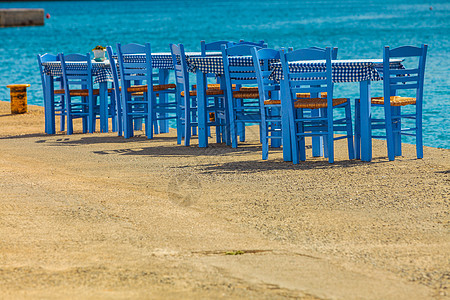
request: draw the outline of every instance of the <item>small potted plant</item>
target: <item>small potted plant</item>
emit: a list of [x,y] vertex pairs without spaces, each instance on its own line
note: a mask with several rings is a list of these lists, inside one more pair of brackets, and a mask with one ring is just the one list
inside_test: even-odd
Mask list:
[[94,60],[97,61],[102,61],[106,59],[105,55],[106,51],[106,47],[105,47],[98,45],[96,47],[92,49],[92,50],[94,54]]

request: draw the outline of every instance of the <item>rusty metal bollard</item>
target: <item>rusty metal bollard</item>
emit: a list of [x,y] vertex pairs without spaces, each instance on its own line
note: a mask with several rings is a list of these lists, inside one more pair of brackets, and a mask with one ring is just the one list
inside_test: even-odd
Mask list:
[[11,109],[11,113],[14,114],[22,114],[27,112],[27,93],[26,91],[27,87],[30,87],[30,84],[10,84],[12,85],[7,85],[7,88],[10,88]]

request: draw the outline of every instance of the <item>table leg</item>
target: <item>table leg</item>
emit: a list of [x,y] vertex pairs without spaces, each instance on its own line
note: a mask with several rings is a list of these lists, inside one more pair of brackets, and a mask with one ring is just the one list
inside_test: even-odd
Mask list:
[[364,161],[370,162],[372,158],[372,149],[371,126],[371,121],[370,88],[371,80],[368,80],[360,82],[360,106],[361,138],[361,160]]
[[46,87],[44,93],[45,120],[45,132],[48,134],[55,134],[55,121],[54,98],[54,81],[53,76],[47,75],[45,75],[45,80],[46,84],[45,85]]
[[100,82],[99,85],[99,90],[100,96],[99,94],[100,102],[100,131],[103,132],[108,132],[108,105],[107,86],[107,82]]
[[284,83],[282,80],[281,87],[282,87],[281,92],[281,101],[282,105],[281,109],[282,119],[281,125],[282,131],[283,156],[283,161],[292,161],[292,155],[290,131],[289,120],[289,115],[288,111],[289,111],[288,101],[290,101],[288,96],[288,92],[286,92],[286,88]]
[[[164,119],[159,121],[160,133],[165,133],[169,132],[169,121],[167,118],[167,113],[163,114],[165,115],[159,115]],[[159,69],[159,85],[168,84],[169,70],[167,69]],[[168,102],[168,94],[166,93],[161,93],[159,97],[159,103],[163,104],[167,104]]]
[[206,75],[199,70],[198,69],[196,73],[197,79],[197,90],[198,124],[198,131],[199,147],[208,147],[208,141],[207,120],[207,112],[206,105],[207,107],[206,92]]

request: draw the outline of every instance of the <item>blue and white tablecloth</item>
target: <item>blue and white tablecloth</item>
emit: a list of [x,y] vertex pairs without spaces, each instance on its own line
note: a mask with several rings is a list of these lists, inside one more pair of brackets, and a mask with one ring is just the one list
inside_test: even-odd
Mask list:
[[[378,59],[373,59],[369,60],[336,60],[332,62],[333,72],[333,82],[354,82],[366,80],[381,80],[380,73],[382,70],[382,60]],[[224,74],[222,57],[187,57],[188,68],[190,72],[195,72],[198,70],[204,73],[212,73],[218,75]],[[301,62],[294,62],[290,63],[290,70],[296,72],[307,71],[309,72],[314,71],[318,72],[325,71],[325,61],[303,61]],[[253,66],[253,61],[251,56],[242,56],[240,57],[230,57],[229,62],[231,66]],[[273,77],[278,80],[282,79],[281,62],[274,60],[270,62],[270,66],[273,70]],[[402,68],[401,60],[396,60],[391,62],[391,68]]]
[[[173,66],[172,57],[170,51],[165,53],[152,53],[152,67],[156,69],[168,69],[173,70]],[[145,54],[124,54],[124,63],[145,63],[146,59]],[[185,54],[187,59],[192,57],[196,57],[201,56],[201,52],[186,52]],[[218,56],[222,54],[219,52],[208,52],[205,56]],[[113,58],[117,59],[117,55]]]
[[[380,74],[382,71],[382,60],[378,59],[364,59],[360,60],[332,60],[332,79],[334,83],[343,82],[359,82],[367,80],[376,81],[383,79]],[[325,72],[326,68],[326,61],[298,61],[289,63],[289,69],[292,73],[315,72]],[[272,76],[274,79],[279,80],[283,79],[283,74],[280,62],[272,64],[273,72]],[[403,68],[400,60],[393,60],[390,64],[390,68],[397,69]]]
[[[113,81],[112,73],[110,67],[109,61],[107,60],[101,62],[92,62],[92,74],[95,78],[93,83],[98,83],[102,82]],[[42,65],[44,68],[44,74],[52,76],[62,76],[62,72],[61,63],[58,61],[54,61],[50,62],[43,62]],[[87,63],[79,62],[66,62],[66,67],[71,70],[87,70]]]
[[[188,72],[195,72],[199,70],[203,73],[209,73],[219,75],[225,74],[224,73],[223,61],[222,56],[213,56],[209,57],[187,57]],[[232,66],[253,66],[253,60],[251,56],[237,56],[229,58],[229,64]]]
[[[94,83],[113,81],[112,72],[111,72],[109,60],[106,60],[102,62],[92,62],[92,71],[95,78]],[[173,69],[172,57],[170,52],[165,52],[161,53],[152,53],[152,67],[156,69]],[[44,74],[52,76],[62,76],[61,62],[55,61],[53,62],[45,62],[42,64],[44,68]],[[131,62],[136,62],[141,63],[145,62],[145,54],[129,54],[124,56],[124,61],[128,63]],[[66,62],[66,68],[73,70],[86,70],[88,64],[80,62]],[[200,56],[201,52],[187,52],[185,57]],[[220,52],[210,52],[206,55],[220,55]]]

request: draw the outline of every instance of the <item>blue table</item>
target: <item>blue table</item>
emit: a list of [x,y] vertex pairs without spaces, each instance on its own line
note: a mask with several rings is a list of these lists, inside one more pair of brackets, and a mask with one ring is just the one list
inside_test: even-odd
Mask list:
[[[92,61],[92,71],[94,78],[94,83],[99,83],[100,95],[100,132],[108,132],[108,122],[107,111],[108,107],[107,100],[107,83],[113,81],[112,73],[110,67],[109,60],[101,62]],[[49,134],[55,134],[55,129],[53,103],[54,96],[53,92],[54,90],[53,77],[62,76],[62,71],[60,62],[43,62],[45,79],[48,83],[45,99],[48,100],[44,103],[45,111],[45,132]],[[167,84],[169,80],[169,70],[173,69],[172,57],[170,52],[152,53],[152,60],[153,68],[159,69],[159,80],[160,84]],[[130,54],[124,56],[125,62],[145,62],[145,55],[141,54]],[[82,70],[87,68],[87,64],[80,62],[66,62],[66,67],[73,70]],[[168,132],[169,128],[168,120],[162,120],[160,124],[161,132]],[[200,56],[201,52],[188,52],[185,56]],[[161,101],[167,101],[167,95],[163,93]],[[217,51],[207,55],[220,55]]]
[[[366,161],[371,161],[372,157],[371,121],[371,102],[370,89],[371,81],[377,81],[383,79],[378,71],[382,70],[382,59],[360,59],[358,60],[336,60],[332,61],[332,78],[334,83],[347,82],[360,82],[361,118],[361,160]],[[320,72],[325,71],[326,65],[325,61],[298,61],[289,63],[290,71],[294,73],[300,73],[306,70],[314,70]],[[289,138],[284,135],[283,144],[283,156],[285,161],[292,161],[291,148],[291,142]],[[283,77],[281,63],[273,63],[273,75],[275,79],[282,81]],[[391,61],[391,68],[402,68],[400,59]],[[283,118],[282,126],[283,130],[288,130],[289,126],[289,121]],[[318,138],[313,143],[313,149],[322,149],[318,144]],[[282,109],[286,112],[288,101],[282,101]],[[282,98],[283,100],[283,88],[282,90]]]
[[[42,65],[44,67],[43,71],[45,76],[47,90],[45,92],[45,101],[44,105],[45,111],[45,132],[49,134],[55,134],[55,116],[53,107],[54,107],[54,79],[52,78],[62,76],[62,72],[61,63],[58,61],[53,61],[51,62],[43,62]],[[103,133],[108,131],[107,109],[107,82],[112,80],[112,76],[109,61],[107,60],[99,62],[92,61],[92,74],[94,78],[94,83],[98,83],[100,92],[99,94],[100,100],[100,129]],[[87,63],[79,62],[66,62],[66,68],[73,70],[83,70],[87,69]]]

